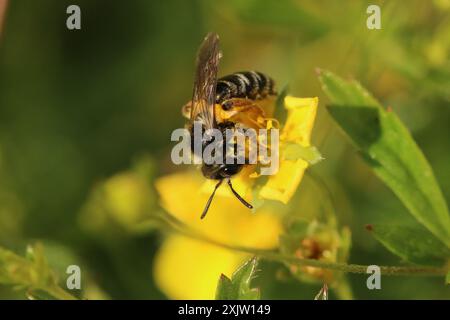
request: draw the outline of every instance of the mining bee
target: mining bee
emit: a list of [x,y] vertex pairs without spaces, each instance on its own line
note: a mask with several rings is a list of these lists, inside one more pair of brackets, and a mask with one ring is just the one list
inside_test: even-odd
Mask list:
[[[272,99],[276,96],[273,80],[264,74],[256,71],[237,72],[217,79],[219,61],[221,57],[218,34],[210,33],[205,38],[198,51],[197,57],[192,100],[183,107],[182,111],[184,116],[189,119],[186,127],[191,134],[191,148],[194,155],[194,123],[200,121],[203,133],[212,128],[218,129],[224,137],[227,129],[235,130],[266,128],[265,112],[261,106],[264,101]],[[237,164],[237,162],[226,164],[224,160],[222,164],[209,164],[203,163],[201,169],[204,176],[209,179],[219,180],[207,202],[201,217],[203,219],[207,212],[217,189],[226,180],[233,194],[247,207],[253,209],[252,205],[240,196],[232,186],[231,177],[239,173],[246,164]],[[202,137],[202,150],[209,145],[215,143],[215,139]]]

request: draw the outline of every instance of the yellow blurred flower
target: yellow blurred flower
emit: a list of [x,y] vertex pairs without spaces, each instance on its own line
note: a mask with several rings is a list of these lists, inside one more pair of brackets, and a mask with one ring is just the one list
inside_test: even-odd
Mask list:
[[151,212],[156,204],[155,196],[149,183],[151,170],[153,165],[151,160],[145,156],[136,161],[130,170],[125,171],[118,173],[95,185],[86,203],[80,212],[79,222],[84,230],[94,233],[116,226],[126,230],[133,230],[140,223],[148,218],[149,212]]
[[[155,184],[160,197],[161,206],[169,213],[194,230],[213,240],[229,245],[242,246],[261,249],[269,249],[278,247],[278,239],[282,232],[281,216],[267,206],[261,206],[253,213],[236,200],[228,188],[220,188],[210,208],[206,219],[201,220],[200,215],[208,198],[214,187],[214,181],[204,179],[198,171],[189,170],[159,178]],[[171,233],[163,242],[155,258],[153,271],[156,283],[170,299],[214,299],[217,282],[222,273],[228,276],[250,256],[202,241]],[[317,108],[318,98],[304,98],[286,97],[284,101],[288,114],[286,123],[280,134],[280,149],[283,153],[283,143],[294,143],[306,147],[310,145],[310,136]],[[259,189],[258,197],[287,203],[297,188],[309,163],[302,159],[286,160],[281,153],[279,172],[275,175],[270,176]],[[233,187],[245,198],[251,200],[256,196],[252,191],[259,178],[255,176],[252,168],[246,168],[233,181]]]

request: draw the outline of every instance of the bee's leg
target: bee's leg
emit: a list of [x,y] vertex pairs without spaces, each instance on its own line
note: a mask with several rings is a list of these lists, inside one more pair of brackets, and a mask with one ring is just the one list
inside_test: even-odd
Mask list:
[[243,98],[231,98],[217,105],[219,109],[216,109],[216,115],[218,122],[222,122],[231,119],[237,119],[239,118],[251,123],[257,127],[262,128],[264,127],[264,124],[259,122],[258,119],[265,119],[265,114],[261,107],[254,101],[249,99]]
[[209,209],[211,203],[216,191],[221,184],[222,184],[223,180],[222,178],[216,185],[213,192],[208,200],[203,212],[201,216],[201,219],[203,219],[206,215]]
[[223,110],[226,111],[234,111],[239,112],[244,111],[250,109],[254,109],[258,111],[258,113],[264,113],[264,112],[258,104],[256,104],[254,100],[243,98],[230,98],[232,99],[225,100],[221,105]]
[[233,187],[230,179],[228,179],[228,185],[229,185],[232,192],[241,202],[243,204],[248,208],[251,209],[253,209],[253,206],[244,199],[235,191]]

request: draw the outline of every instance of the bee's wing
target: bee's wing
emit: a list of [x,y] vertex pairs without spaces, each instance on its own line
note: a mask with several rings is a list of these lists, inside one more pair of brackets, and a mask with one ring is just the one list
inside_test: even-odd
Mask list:
[[200,47],[197,57],[193,94],[190,118],[191,121],[200,121],[204,124],[206,129],[213,128],[215,123],[214,114],[214,108],[216,96],[216,84],[217,80],[218,66],[221,55],[219,48],[219,38],[217,34],[213,33],[208,33]]

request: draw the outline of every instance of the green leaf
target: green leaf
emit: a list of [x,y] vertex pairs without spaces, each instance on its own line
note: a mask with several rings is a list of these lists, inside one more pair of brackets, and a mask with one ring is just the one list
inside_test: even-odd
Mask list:
[[384,109],[357,81],[346,81],[327,71],[321,71],[319,76],[323,89],[333,103],[327,108],[333,118],[361,151],[363,157],[376,174],[399,198],[414,217],[446,245],[450,249],[450,220],[447,205],[429,164],[421,151],[404,125],[394,112]]
[[380,224],[375,224],[367,227],[377,240],[381,242],[388,250],[397,255],[406,261],[422,265],[443,266],[450,258],[450,250],[439,240],[426,229],[419,225],[411,226]]
[[42,248],[39,244],[34,247],[31,246],[27,247],[26,258],[21,257],[12,252],[2,248],[0,248],[0,283],[23,286],[33,288],[39,288],[44,286],[54,280],[53,276],[49,270],[44,257]]
[[450,285],[450,271],[449,271],[446,276],[446,284],[449,285]]
[[271,26],[288,29],[294,32],[304,40],[313,40],[322,36],[328,32],[329,26],[323,20],[308,12],[299,4],[292,0],[286,0],[282,1],[276,0],[251,0],[243,1],[233,0],[231,7],[234,8],[240,20],[252,24],[258,24],[266,26]]
[[216,291],[216,300],[228,300],[233,299],[234,293],[234,289],[232,281],[226,276],[223,274],[221,274]]
[[[60,299],[73,299],[74,297],[57,286],[57,278],[53,271],[49,268],[42,245],[36,244],[36,245],[27,247],[26,258],[19,256],[12,252],[0,247],[0,284],[11,285],[28,290],[29,296],[30,293],[44,291],[52,297]],[[33,297],[42,296],[42,294],[40,294]]]
[[260,299],[260,293],[258,289],[250,287],[250,283],[256,272],[257,260],[256,258],[252,258],[241,266],[235,271],[230,279],[223,274],[220,276],[218,284],[216,291],[216,300],[256,300]]

